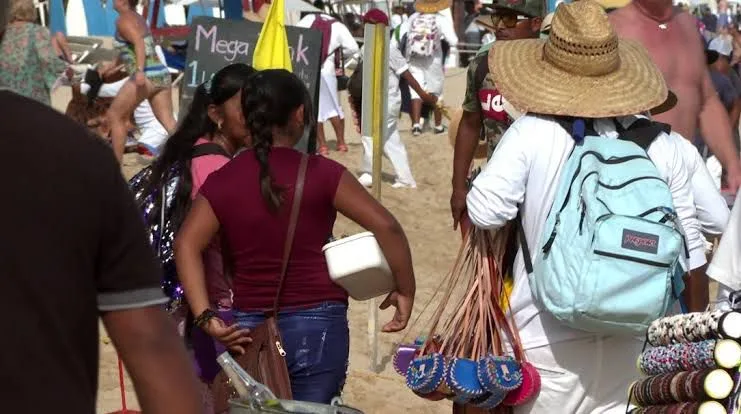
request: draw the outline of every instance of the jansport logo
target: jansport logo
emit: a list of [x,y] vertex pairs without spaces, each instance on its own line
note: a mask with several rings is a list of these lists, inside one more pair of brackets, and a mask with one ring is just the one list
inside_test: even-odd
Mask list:
[[649,253],[656,254],[658,250],[659,236],[626,229],[624,229],[622,236],[622,248],[629,249]]

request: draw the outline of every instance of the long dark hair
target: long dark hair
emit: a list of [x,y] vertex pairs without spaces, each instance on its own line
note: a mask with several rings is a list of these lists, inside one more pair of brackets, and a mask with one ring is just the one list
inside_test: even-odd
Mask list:
[[260,71],[250,78],[243,89],[242,98],[242,103],[247,129],[251,132],[254,154],[260,165],[260,185],[262,197],[272,211],[277,211],[282,202],[282,189],[275,184],[269,165],[269,155],[273,145],[273,128],[285,127],[288,123],[291,116],[300,106],[304,105],[304,130],[316,128],[316,120],[313,114],[311,98],[303,82],[293,74],[283,69]]
[[236,95],[243,87],[250,76],[257,71],[253,68],[245,64],[238,63],[227,66],[216,73],[210,81],[198,86],[196,90],[188,112],[176,131],[167,141],[161,154],[153,163],[149,182],[145,190],[148,194],[163,187],[171,177],[172,171],[177,171],[179,181],[173,204],[174,208],[171,219],[177,227],[181,223],[190,206],[190,197],[192,189],[191,158],[193,147],[199,138],[211,136],[217,131],[218,127],[208,115],[208,109],[210,105],[221,105]]

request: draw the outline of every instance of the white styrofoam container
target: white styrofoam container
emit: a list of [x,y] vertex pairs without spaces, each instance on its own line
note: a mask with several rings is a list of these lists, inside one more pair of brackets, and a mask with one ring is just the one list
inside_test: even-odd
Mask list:
[[395,290],[396,284],[385,257],[372,233],[364,232],[355,235],[337,240],[325,245],[323,249],[332,281],[344,288],[353,299],[361,301],[377,297]]

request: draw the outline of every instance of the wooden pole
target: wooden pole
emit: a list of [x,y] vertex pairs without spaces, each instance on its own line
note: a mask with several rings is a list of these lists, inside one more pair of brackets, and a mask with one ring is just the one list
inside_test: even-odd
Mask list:
[[[363,60],[363,91],[371,91],[363,95],[361,122],[362,135],[372,137],[373,143],[372,167],[373,187],[373,195],[380,202],[382,198],[382,149],[387,135],[387,112],[388,64],[387,60],[389,40],[389,34],[385,25],[373,25],[369,24],[365,26],[364,42],[365,46]],[[368,331],[370,370],[378,373],[378,311],[376,299],[370,299],[368,303]]]

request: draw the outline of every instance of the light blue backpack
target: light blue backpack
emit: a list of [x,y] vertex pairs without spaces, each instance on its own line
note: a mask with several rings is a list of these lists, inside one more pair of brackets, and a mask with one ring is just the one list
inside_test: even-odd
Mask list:
[[[538,247],[542,249],[532,271],[528,268],[530,287],[537,303],[564,324],[574,328],[596,333],[615,334],[644,334],[650,322],[664,315],[683,289],[681,255],[686,253],[685,241],[674,209],[670,190],[645,150],[662,129],[652,125],[648,130],[654,134],[643,142],[631,138],[627,131],[620,129],[620,139],[611,139],[597,136],[575,137],[576,144],[563,169],[555,199],[546,222],[542,240]],[[524,245],[526,263],[531,266],[527,249]]]

